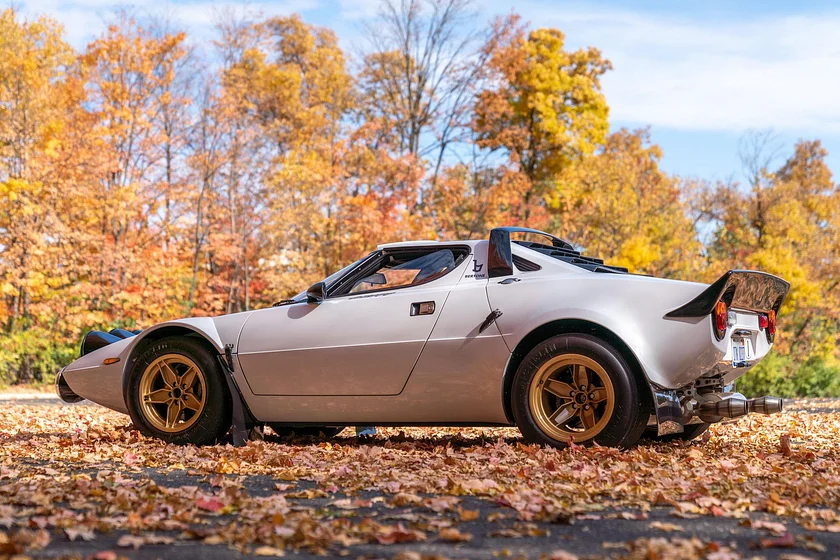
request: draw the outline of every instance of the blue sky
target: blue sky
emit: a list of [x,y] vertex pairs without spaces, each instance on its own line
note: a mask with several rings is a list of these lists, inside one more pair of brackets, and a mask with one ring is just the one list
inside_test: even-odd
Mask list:
[[[479,18],[486,19],[515,10],[534,26],[553,26],[565,31],[569,48],[593,45],[601,49],[615,68],[604,80],[613,128],[650,126],[653,139],[664,151],[663,166],[668,172],[711,179],[742,179],[737,144],[744,131],[773,129],[783,154],[789,153],[796,139],[821,139],[830,153],[829,164],[840,171],[840,5],[827,1],[703,1],[643,0],[638,2],[543,0],[488,0],[476,3]],[[248,2],[197,0],[155,3],[154,11],[168,10],[195,38],[209,39],[220,7],[235,7],[269,15],[298,12],[308,21],[335,29],[345,48],[353,49],[364,44],[362,21],[376,12],[379,0],[284,0],[279,2],[260,0]],[[64,23],[70,40],[79,48],[100,31],[113,9],[126,3],[113,0],[27,0],[20,6],[28,16],[46,12]],[[137,3],[138,11],[147,11],[150,4]]]

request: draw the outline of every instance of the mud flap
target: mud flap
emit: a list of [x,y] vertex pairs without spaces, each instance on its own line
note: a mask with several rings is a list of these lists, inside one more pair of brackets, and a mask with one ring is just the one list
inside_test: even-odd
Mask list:
[[659,436],[677,433],[681,433],[684,431],[683,420],[683,411],[676,391],[672,390],[664,390],[651,385],[654,400],[654,404],[657,426],[657,432]]
[[259,426],[245,403],[237,384],[233,376],[233,361],[230,347],[226,345],[225,352],[225,356],[218,356],[231,397],[232,401],[232,415],[231,436],[234,447],[241,447],[245,445],[250,438],[252,431],[258,430]]

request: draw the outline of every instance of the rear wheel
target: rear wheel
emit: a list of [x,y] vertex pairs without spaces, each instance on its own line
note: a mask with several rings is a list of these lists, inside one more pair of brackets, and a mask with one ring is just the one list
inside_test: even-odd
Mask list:
[[305,427],[291,427],[275,424],[269,424],[269,427],[279,436],[283,438],[296,436],[305,437],[318,437],[322,435],[325,438],[331,438],[337,436],[344,428],[344,426],[327,426]]
[[627,447],[634,445],[642,434],[650,415],[650,399],[646,392],[640,390],[632,371],[620,354],[607,343],[591,335],[567,334],[553,337],[539,344],[524,359],[517,372],[513,382],[512,399],[514,418],[523,435],[532,442],[562,447],[572,442],[579,444],[597,443],[604,446]]
[[127,401],[129,413],[135,426],[146,436],[156,437],[170,443],[203,445],[212,444],[224,437],[230,427],[232,404],[219,365],[201,342],[190,338],[169,338],[153,343],[135,362],[129,374]]

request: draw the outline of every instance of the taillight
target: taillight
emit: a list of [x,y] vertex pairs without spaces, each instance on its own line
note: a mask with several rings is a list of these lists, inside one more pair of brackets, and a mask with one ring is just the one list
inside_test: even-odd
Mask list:
[[768,312],[768,325],[766,331],[768,341],[772,343],[774,340],[776,332],[776,312],[772,310]]
[[768,314],[759,314],[759,328],[765,332],[768,342],[773,343],[776,331],[776,312],[771,310]]
[[716,338],[719,340],[723,339],[726,331],[728,318],[728,312],[726,304],[722,301],[719,301],[714,308],[713,317],[713,322]]

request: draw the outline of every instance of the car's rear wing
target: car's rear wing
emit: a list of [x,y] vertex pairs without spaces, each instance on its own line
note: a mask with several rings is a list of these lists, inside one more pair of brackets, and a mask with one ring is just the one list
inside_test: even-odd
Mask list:
[[723,275],[696,297],[686,304],[666,314],[670,318],[706,316],[711,313],[718,301],[723,301],[729,308],[764,313],[773,312],[778,313],[790,288],[790,284],[781,278],[764,272],[743,270],[730,270]]

